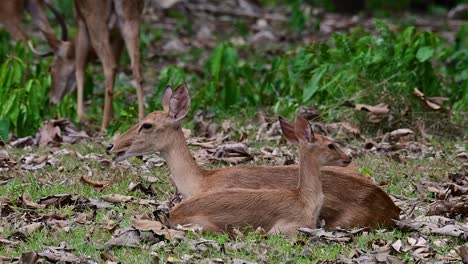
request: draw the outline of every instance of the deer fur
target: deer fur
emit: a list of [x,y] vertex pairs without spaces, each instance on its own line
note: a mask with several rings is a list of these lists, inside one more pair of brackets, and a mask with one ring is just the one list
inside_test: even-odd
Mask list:
[[[113,140],[106,150],[110,154],[114,154],[115,161],[120,161],[132,156],[144,155],[158,152],[165,159],[171,174],[171,178],[184,199],[211,191],[235,188],[262,189],[275,189],[282,188],[291,189],[296,187],[299,173],[299,165],[266,167],[256,166],[238,166],[212,170],[206,170],[197,165],[190,152],[180,126],[180,120],[184,118],[188,111],[191,99],[185,86],[181,86],[174,93],[170,87],[165,89],[162,101],[163,111],[155,111],[149,114],[140,122],[123,134]],[[368,227],[393,226],[393,219],[399,219],[399,209],[387,194],[370,180],[363,176],[352,166],[344,167],[326,166],[321,169],[320,179],[323,187],[324,201],[320,215],[327,227],[353,227],[364,226]]]
[[45,11],[46,6],[50,9],[62,28],[62,39],[66,39],[68,34],[63,16],[52,6],[43,0],[4,0],[0,2],[0,21],[4,26],[6,30],[12,37],[16,41],[27,41],[32,51],[41,56],[47,56],[53,54],[49,52],[45,53],[41,53],[34,48],[25,31],[22,24],[22,18],[24,11],[27,11],[31,16],[34,23],[45,36],[50,35],[54,35],[53,30],[48,21]]
[[105,99],[101,131],[105,130],[109,124],[112,117],[112,101],[117,65],[124,43],[128,50],[137,91],[139,119],[144,118],[144,104],[140,61],[139,42],[140,18],[144,5],[144,0],[134,0],[130,1],[120,0],[74,0],[74,6],[76,11],[77,33],[75,39],[65,40],[59,40],[49,33],[46,34],[49,45],[52,49],[54,56],[54,61],[51,67],[52,85],[50,96],[53,103],[59,103],[66,93],[73,90],[77,86],[78,90],[77,111],[80,122],[83,122],[85,117],[83,96],[84,92],[85,68],[90,58],[95,54],[103,66],[105,81]]
[[[298,232],[298,227],[307,227],[312,228],[316,226],[323,200],[322,185],[320,179],[320,165],[340,165],[351,162],[350,157],[334,145],[331,140],[323,136],[313,134],[307,120],[301,116],[297,116],[294,129],[295,135],[290,131],[284,134],[288,141],[299,144],[299,175],[295,188],[289,189],[282,188],[276,189],[261,189],[257,190],[247,189],[234,189],[215,191],[197,195],[178,204],[170,211],[169,224],[173,226],[191,224],[200,226],[205,230],[213,232],[229,231],[230,228],[260,227],[271,233],[293,234]],[[250,177],[257,177],[253,173]]]

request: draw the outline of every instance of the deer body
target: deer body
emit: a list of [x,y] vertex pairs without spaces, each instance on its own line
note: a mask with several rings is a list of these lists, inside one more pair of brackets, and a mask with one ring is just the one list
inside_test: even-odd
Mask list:
[[[331,164],[351,161],[340,149],[325,149],[330,142],[327,138],[312,134],[307,121],[299,115],[296,119],[296,136],[300,139],[299,148],[300,167],[299,176],[296,180],[296,187],[289,189],[282,188],[276,189],[262,189],[258,190],[244,189],[233,189],[209,192],[183,201],[171,209],[169,221],[172,226],[188,224],[200,225],[205,230],[214,232],[229,231],[231,227],[238,228],[251,227],[256,228],[261,227],[270,233],[277,233],[292,234],[297,233],[299,227],[308,227],[312,228],[316,226],[323,199],[322,186],[319,177],[321,164]],[[319,159],[328,154],[327,158]],[[253,173],[250,177],[257,177]]]
[[77,105],[78,116],[80,121],[84,121],[84,89],[85,69],[89,58],[94,53],[102,64],[105,80],[105,100],[101,130],[105,130],[109,124],[112,117],[112,99],[118,60],[124,43],[129,53],[133,74],[136,84],[139,118],[142,119],[144,114],[144,107],[139,47],[140,18],[144,5],[144,0],[125,1],[121,0],[73,0],[76,12],[77,34],[75,38],[67,41],[60,41],[51,34],[46,34],[49,43],[55,55],[55,59],[51,68],[52,78],[51,100],[54,104],[59,102],[67,92],[73,90],[77,85]]
[[0,21],[4,26],[11,36],[16,40],[24,40],[28,39],[27,35],[22,25],[22,16],[24,11],[27,10],[32,17],[34,21],[38,26],[41,31],[45,31],[49,33],[53,32],[45,13],[45,4],[44,0],[2,0],[0,3]]
[[[114,140],[108,148],[108,152],[114,154],[116,162],[132,156],[159,152],[166,161],[171,173],[171,177],[180,193],[186,199],[212,191],[241,188],[252,189],[293,189],[297,187],[299,169],[298,165],[269,167],[249,166],[240,166],[211,170],[205,170],[197,165],[191,154],[179,124],[172,120],[174,115],[178,118],[183,118],[183,113],[180,117],[170,111],[184,111],[176,108],[177,103],[187,99],[188,95],[184,96],[177,92],[172,96],[172,92],[165,92],[163,98],[164,111],[156,111],[145,117],[142,121]],[[327,227],[349,227],[366,226],[373,227],[394,225],[393,219],[398,219],[399,211],[388,195],[371,181],[363,176],[355,169],[347,167],[325,166],[321,168],[320,180],[323,187],[324,201],[320,215],[324,220]],[[158,131],[147,135],[145,126],[152,126],[148,129]],[[170,110],[170,105],[174,105],[175,110]]]
[[15,41],[23,41],[28,40],[29,46],[33,52],[41,56],[48,56],[53,54],[51,52],[41,53],[34,48],[25,31],[22,25],[22,16],[25,10],[31,15],[33,21],[46,38],[54,35],[53,30],[48,21],[45,11],[46,6],[50,9],[61,26],[62,32],[62,39],[66,39],[68,34],[63,16],[52,6],[43,0],[5,0],[0,2],[0,21],[4,26],[6,30],[12,37]]

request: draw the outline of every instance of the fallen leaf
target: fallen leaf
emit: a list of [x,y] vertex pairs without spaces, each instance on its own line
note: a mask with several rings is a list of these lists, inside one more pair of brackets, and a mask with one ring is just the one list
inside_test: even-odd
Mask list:
[[61,134],[60,127],[56,126],[55,125],[53,121],[45,121],[43,125],[39,130],[39,145],[47,145],[51,143],[61,142],[62,138]]
[[134,219],[133,223],[133,227],[141,231],[152,231],[157,234],[159,235],[163,235],[163,231],[162,230],[164,226],[163,225],[163,224],[157,221],[148,220],[140,219]]
[[115,264],[122,263],[111,253],[101,253],[101,255],[100,256],[103,261],[106,261],[107,264]]
[[135,228],[125,228],[123,229],[119,229],[115,231],[116,234],[108,241],[104,244],[104,247],[108,248],[124,246],[128,247],[132,247],[139,248],[140,246],[140,235],[139,231],[134,229]]
[[383,103],[381,103],[379,104],[374,106],[363,104],[357,104],[355,105],[355,109],[368,112],[375,115],[384,115],[388,113],[389,111],[388,105]]
[[107,181],[98,181],[92,180],[89,178],[85,176],[82,176],[80,180],[87,184],[88,184],[99,190],[100,190],[110,185],[111,184]]
[[83,224],[90,224],[94,219],[96,215],[96,213],[97,212],[93,211],[89,213],[82,213],[77,216],[74,220],[76,223]]
[[47,259],[47,260],[55,263],[56,262],[75,263],[79,261],[79,258],[72,253],[70,249],[64,246],[60,246],[62,247],[45,247],[42,251],[38,253],[38,255]]
[[445,97],[426,97],[424,93],[417,88],[414,88],[414,95],[416,96],[430,108],[434,110],[446,110],[441,107],[442,103],[448,101],[449,99]]
[[19,202],[23,207],[35,209],[42,209],[46,208],[46,205],[42,204],[34,203],[36,202],[31,201],[31,198],[29,194],[24,194],[19,198]]
[[20,263],[25,264],[34,264],[38,261],[39,257],[37,253],[32,251],[30,252],[25,252],[21,254],[20,259]]
[[25,225],[18,229],[18,232],[20,232],[26,235],[28,235],[34,232],[43,228],[44,227],[43,223],[30,223],[32,224]]
[[234,143],[232,144],[226,144],[218,147],[213,153],[214,159],[219,160],[225,161],[229,163],[238,164],[253,159],[252,155],[248,152],[247,148],[244,144],[240,143]]
[[14,241],[0,237],[0,245],[6,245],[12,247],[17,247],[21,245],[21,242],[17,241]]
[[20,138],[16,140],[10,142],[9,144],[14,147],[19,148],[23,148],[27,146],[32,146],[37,144],[35,139],[30,136],[27,137],[21,138]]
[[391,245],[394,250],[398,252],[402,252],[400,251],[402,247],[402,241],[399,239],[393,243],[391,244],[393,245]]
[[121,203],[128,202],[132,200],[133,200],[133,196],[128,196],[117,194],[108,194],[110,195],[105,195],[101,196],[101,200],[102,199],[105,201],[113,203]]

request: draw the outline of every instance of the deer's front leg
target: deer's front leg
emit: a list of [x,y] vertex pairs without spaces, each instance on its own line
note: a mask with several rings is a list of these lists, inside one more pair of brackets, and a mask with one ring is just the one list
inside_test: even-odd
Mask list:
[[77,109],[79,121],[81,123],[83,122],[85,117],[84,106],[84,84],[86,63],[89,50],[90,46],[88,34],[86,28],[84,21],[78,20],[78,30],[76,40],[76,50],[75,57],[76,55],[75,65],[76,67],[75,74],[77,82]]
[[140,41],[139,35],[140,33],[140,17],[143,10],[144,2],[140,0],[130,2],[120,1],[115,1],[115,6],[119,21],[119,27],[127,48],[129,56],[131,60],[131,65],[133,73],[133,76],[136,82],[136,87],[138,102],[138,109],[139,119],[142,120],[144,116],[144,97],[142,83],[140,57],[139,45]]

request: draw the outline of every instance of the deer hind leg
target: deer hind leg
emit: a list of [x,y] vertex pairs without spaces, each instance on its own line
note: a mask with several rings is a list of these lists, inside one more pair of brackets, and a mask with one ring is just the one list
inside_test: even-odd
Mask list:
[[133,76],[136,82],[136,87],[138,102],[138,112],[140,121],[144,116],[144,97],[142,83],[140,57],[139,45],[140,41],[140,17],[144,6],[144,2],[139,0],[130,2],[129,1],[115,0],[115,9],[118,15],[118,19],[121,32],[123,38],[130,57]]
[[298,232],[298,228],[302,226],[301,224],[293,222],[283,221],[277,221],[274,226],[269,230],[268,231],[269,234],[284,234],[288,235],[297,234]]
[[86,63],[89,50],[90,47],[89,38],[84,21],[78,19],[78,27],[76,40],[75,63],[76,68],[75,73],[77,84],[77,108],[78,116],[80,123],[84,121],[84,115],[85,117],[84,108],[84,84]]
[[207,217],[201,216],[196,216],[176,217],[170,216],[169,221],[171,226],[175,227],[178,225],[185,225],[190,224],[194,226],[198,226],[202,228],[203,231],[208,232],[215,233],[219,233],[223,231],[223,229],[219,228],[216,224],[212,223]]
[[[101,130],[103,133],[109,124],[112,117],[112,107],[113,89],[115,80],[116,68],[116,63],[110,42],[110,33],[106,21],[110,14],[110,9],[111,7],[110,2],[106,2],[96,1],[97,6],[94,6],[88,3],[88,6],[85,11],[84,4],[81,12],[85,20],[90,40],[93,47],[99,59],[103,65],[103,68],[105,80],[105,101]],[[86,2],[84,1],[80,3]]]

